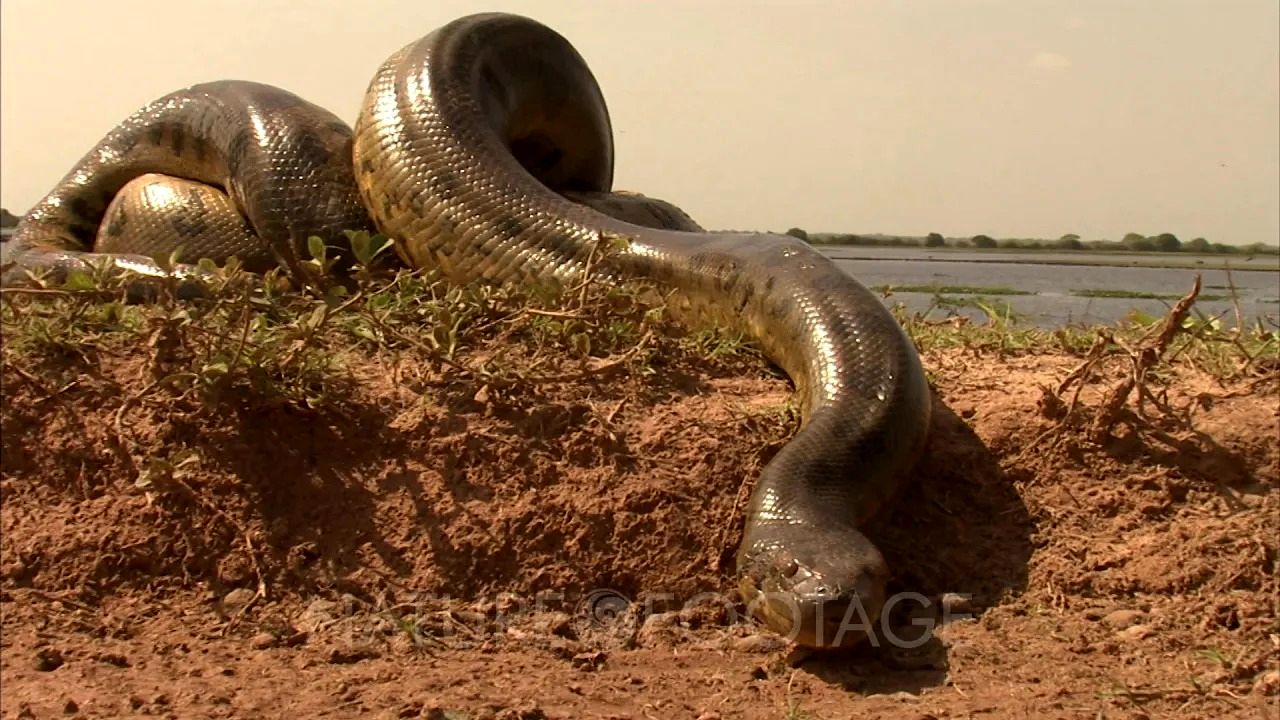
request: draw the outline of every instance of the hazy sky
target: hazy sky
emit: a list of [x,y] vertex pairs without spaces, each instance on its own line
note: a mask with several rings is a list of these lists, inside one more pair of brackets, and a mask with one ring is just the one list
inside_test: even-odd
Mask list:
[[535,17],[569,37],[594,70],[610,106],[617,146],[616,186],[669,199],[710,228],[892,233],[1055,237],[1071,231],[1087,239],[1166,232],[1230,243],[1275,242],[1280,238],[1280,7],[1278,0],[956,0],[761,2],[504,0],[224,0],[196,2],[129,0],[3,0],[0,11],[0,203],[22,213],[116,122],[154,97],[189,84],[220,78],[252,79],[285,87],[353,121],[369,79],[388,54],[460,14],[502,9]]

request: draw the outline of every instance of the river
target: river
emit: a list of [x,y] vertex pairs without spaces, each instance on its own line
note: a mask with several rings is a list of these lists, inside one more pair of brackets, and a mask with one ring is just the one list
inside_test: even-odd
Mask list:
[[[959,313],[980,321],[987,317],[976,301],[1012,311],[1017,322],[1049,327],[1077,324],[1114,323],[1135,312],[1151,315],[1165,314],[1178,297],[1190,291],[1197,273],[1201,274],[1202,290],[1193,312],[1220,319],[1224,325],[1235,325],[1237,308],[1245,325],[1260,323],[1270,330],[1280,327],[1280,267],[1275,256],[1063,252],[1043,251],[990,251],[852,246],[817,246],[847,272],[871,288],[890,287],[886,304],[902,303],[907,309],[940,318]],[[1160,298],[1120,297],[1083,297],[1079,293],[1130,293],[1169,296]],[[970,287],[974,292],[946,291],[938,294],[921,288]],[[1010,290],[1026,294],[996,294],[995,289]],[[909,292],[892,288],[913,288]]]

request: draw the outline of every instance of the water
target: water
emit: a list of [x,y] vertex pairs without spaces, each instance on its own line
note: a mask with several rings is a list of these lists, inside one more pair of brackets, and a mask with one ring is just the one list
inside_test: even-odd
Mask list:
[[[1182,296],[1191,289],[1196,273],[1201,274],[1202,295],[1227,297],[1198,300],[1193,311],[1220,319],[1226,325],[1236,324],[1236,305],[1245,324],[1260,322],[1271,330],[1280,327],[1280,269],[1274,256],[1256,256],[1066,253],[970,252],[941,249],[831,246],[818,248],[866,286],[958,286],[1011,288],[1031,295],[983,295],[985,299],[1008,304],[1021,322],[1053,327],[1075,323],[1115,323],[1135,311],[1151,315],[1164,315],[1176,300],[1133,298],[1087,298],[1071,294],[1080,290],[1106,290]],[[931,292],[895,292],[885,300],[889,304],[901,303],[914,312],[929,312],[936,318],[958,313],[982,321],[985,312],[972,306],[936,307],[937,297]],[[962,300],[974,297],[948,292],[947,297]],[[1141,267],[1145,265],[1176,265],[1176,267]]]

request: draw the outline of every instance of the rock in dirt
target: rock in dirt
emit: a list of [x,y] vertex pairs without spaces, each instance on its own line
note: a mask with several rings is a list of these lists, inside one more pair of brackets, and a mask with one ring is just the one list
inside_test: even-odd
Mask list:
[[93,660],[121,668],[131,667],[130,659],[119,653],[105,652],[103,653],[95,653],[92,657]]
[[1142,624],[1138,624],[1119,630],[1114,634],[1117,639],[1130,642],[1142,640],[1155,634],[1155,631],[1148,625]]
[[336,601],[325,599],[316,599],[309,604],[297,618],[296,625],[303,632],[313,633],[337,621],[342,615],[342,606]]
[[229,616],[234,616],[238,614],[256,599],[257,595],[255,591],[245,588],[238,588],[226,594],[222,599],[221,605],[223,612]]
[[483,632],[488,630],[490,625],[488,616],[485,613],[473,610],[455,610],[450,613],[451,617],[456,621],[463,624],[467,628],[477,632]]
[[506,708],[496,713],[493,720],[547,720],[547,716],[543,710],[537,705],[530,704],[521,706]]
[[1260,675],[1254,685],[1251,691],[1254,695],[1269,696],[1280,695],[1280,670],[1270,670]]
[[978,610],[977,605],[971,596],[955,593],[945,593],[938,599],[943,612],[947,615],[968,615],[975,614]]
[[557,636],[552,636],[547,643],[547,649],[561,659],[570,659],[582,653],[582,645],[577,641]]
[[530,630],[539,633],[574,640],[578,639],[573,626],[573,620],[569,614],[562,612],[549,612],[536,617],[530,624]]
[[[428,720],[460,720],[469,716],[460,711],[451,710],[439,707],[431,707],[419,716]],[[414,715],[410,715],[407,717],[414,717]]]
[[351,645],[349,646],[332,648],[326,655],[326,661],[331,664],[353,664],[369,659],[374,659],[380,656],[379,650],[371,645]]
[[768,653],[782,649],[786,643],[780,636],[767,634],[754,634],[736,639],[731,644],[733,650],[745,653]]
[[1140,610],[1126,609],[1121,609],[1110,612],[1102,617],[1102,622],[1109,627],[1115,629],[1123,629],[1138,624],[1146,617],[1146,613]]
[[266,632],[255,634],[250,640],[250,646],[254,649],[267,649],[277,645],[277,639],[273,634]]
[[652,614],[645,618],[636,636],[636,643],[643,647],[654,647],[670,641],[679,635],[679,613],[674,612]]
[[597,670],[603,666],[607,659],[607,653],[597,651],[595,652],[580,653],[572,657],[572,663],[573,667],[584,670],[591,671]]
[[48,672],[55,670],[64,664],[64,659],[62,655],[58,650],[50,648],[44,648],[36,652],[33,665],[37,671]]

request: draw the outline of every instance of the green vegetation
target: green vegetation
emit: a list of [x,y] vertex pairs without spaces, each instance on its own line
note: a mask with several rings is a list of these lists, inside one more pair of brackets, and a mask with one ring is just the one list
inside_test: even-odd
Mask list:
[[[275,271],[256,279],[234,266],[210,270],[216,278],[205,297],[180,301],[177,286],[160,284],[151,303],[127,302],[128,287],[106,274],[73,273],[64,284],[33,288],[5,288],[0,296],[0,329],[4,332],[3,365],[55,396],[101,353],[138,355],[141,370],[152,378],[144,394],[163,393],[203,407],[231,399],[314,410],[334,403],[351,380],[350,366],[373,354],[412,357],[416,373],[430,373],[498,393],[514,387],[575,380],[617,371],[646,376],[681,362],[763,366],[758,350],[740,334],[708,329],[677,331],[664,297],[651,285],[639,283],[607,288],[591,282],[550,297],[536,297],[482,284],[455,285],[439,274],[379,268],[386,246],[383,238],[352,237],[357,262],[350,283],[312,292],[288,291]],[[1023,324],[1004,297],[1024,293],[1004,287],[934,285],[878,288],[883,292],[929,292],[935,297],[929,311],[914,315],[897,304],[894,311],[921,348],[994,346],[1004,351],[1050,350],[1080,352],[1105,334],[1120,341],[1148,331],[1159,319],[1135,314],[1117,327],[1044,329]],[[1225,369],[1277,357],[1280,334],[1261,327],[1224,329],[1217,319],[1193,312],[1186,321],[1183,353],[1194,360]],[[314,246],[312,262],[320,269],[334,264],[323,246]],[[977,308],[986,317],[985,323],[954,316],[957,308]],[[1098,296],[1174,298],[1149,294],[1078,290]]]
[[[1018,317],[996,306],[973,299],[972,306],[982,310],[986,320],[975,322],[964,316],[949,312],[952,308],[938,301],[924,312],[911,312],[902,304],[893,305],[893,312],[923,353],[960,348],[976,353],[994,352],[999,355],[1020,355],[1049,352],[1080,356],[1117,357],[1128,358],[1132,350],[1162,330],[1169,317],[1133,312],[1124,321],[1106,325],[1070,325],[1052,329],[1021,323]],[[1225,381],[1280,371],[1280,331],[1265,326],[1260,322],[1242,327],[1227,327],[1218,318],[1204,314],[1191,303],[1178,323],[1178,332],[1169,342],[1166,354]]]
[[[31,288],[3,288],[0,327],[4,334],[3,365],[52,396],[93,364],[98,354],[138,355],[142,372],[153,380],[133,403],[151,402],[157,396],[205,410],[229,402],[259,406],[286,406],[308,412],[339,405],[353,379],[352,367],[371,357],[412,357],[415,375],[435,375],[443,384],[462,382],[495,395],[519,387],[570,381],[617,372],[648,377],[658,365],[765,366],[757,352],[739,335],[706,329],[678,331],[662,294],[648,283],[613,286],[590,282],[555,293],[519,293],[483,283],[455,284],[439,273],[381,268],[386,239],[361,235],[351,237],[356,263],[348,283],[304,293],[288,289],[277,270],[257,278],[233,263],[223,269],[204,264],[213,277],[202,297],[180,299],[181,288],[175,283],[153,281],[151,303],[130,302],[138,289],[103,271],[71,273],[63,283]],[[330,270],[336,261],[321,243],[311,243],[312,266]]]
[[933,298],[932,306],[936,308],[950,309],[965,308],[973,308],[981,311],[989,318],[1015,319],[1021,317],[1007,301],[978,296],[960,296],[938,295]]
[[[1174,294],[1159,293],[1136,291],[1100,289],[1078,289],[1070,291],[1072,295],[1089,298],[1118,298],[1141,299],[1176,300],[1181,296]],[[1197,297],[1202,301],[1213,301],[1227,299],[1229,295],[1217,294],[1202,294]]]

